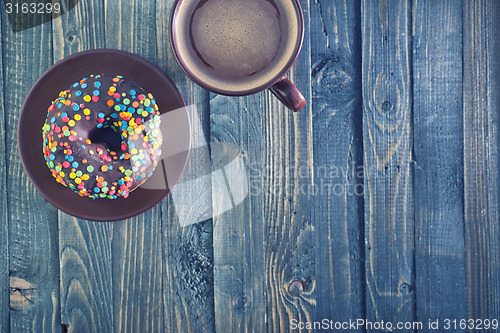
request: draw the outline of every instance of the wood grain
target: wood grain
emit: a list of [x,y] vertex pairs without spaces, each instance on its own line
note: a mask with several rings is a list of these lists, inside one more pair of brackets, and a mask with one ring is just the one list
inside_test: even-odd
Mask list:
[[[215,332],[213,276],[213,259],[212,238],[213,232],[211,215],[212,199],[210,180],[201,180],[197,187],[204,191],[187,193],[187,197],[196,196],[197,200],[190,206],[176,207],[171,194],[161,203],[162,217],[163,269],[163,284],[164,322],[165,331],[172,332]],[[175,83],[188,106],[188,111],[192,124],[195,119],[199,120],[199,126],[192,133],[191,138],[192,146],[200,146],[209,141],[210,127],[208,92],[190,81],[178,65],[172,52],[169,37],[169,30],[170,14],[174,0],[156,0],[157,14],[156,18],[157,34],[158,65]],[[207,167],[209,172],[210,166],[202,159],[206,151],[193,149],[190,153],[189,161],[184,174],[204,174]],[[179,216],[181,210],[181,219],[202,222],[195,224],[181,227]]]
[[162,278],[161,214],[159,206],[157,206],[152,209],[136,217],[123,221],[113,223],[112,257],[113,261],[113,300],[115,332],[165,332],[163,325]]
[[[9,311],[10,313],[9,288],[9,241],[8,207],[7,197],[4,194],[0,200],[1,221],[0,224],[0,332],[8,332],[10,328]],[[0,37],[0,78],[2,78],[0,81],[0,133],[6,133],[5,128],[5,115],[3,69],[4,65],[3,61],[2,40]],[[6,167],[7,160],[5,152],[6,148],[6,135],[0,135],[0,170],[7,171]],[[0,180],[0,193],[6,193],[7,187],[6,177],[2,176]],[[2,29],[4,28],[1,23],[4,19],[0,14],[0,36],[2,36]]]
[[54,60],[58,61],[69,55],[89,49],[102,48],[106,47],[105,41],[104,6],[103,1],[89,0],[84,1],[78,1],[77,5],[59,18],[54,20],[52,24],[53,36],[53,46],[52,51],[54,55]]
[[[438,319],[442,321],[447,318],[466,318],[465,297],[465,266],[463,176],[462,38],[462,1],[418,1],[413,3],[413,96],[415,204],[415,240],[417,319],[425,323]],[[422,332],[431,332],[427,326]],[[456,300],[450,304],[451,298]]]
[[59,218],[61,279],[61,326],[69,332],[95,332],[100,331],[113,332],[113,303],[111,250],[112,230],[107,223],[89,222],[75,218],[60,211]]
[[148,0],[144,1],[138,0],[124,0],[110,1],[106,0],[104,4],[105,10],[105,25],[106,47],[128,51],[134,53],[143,57],[156,64],[156,56],[157,52],[156,41],[156,6],[154,0]]
[[264,178],[263,217],[265,241],[266,279],[266,306],[267,330],[276,332],[289,330],[291,320],[310,321],[317,298],[322,292],[316,289],[316,281],[314,259],[314,226],[311,221],[311,209],[315,199],[310,193],[310,189],[313,184],[313,153],[311,91],[311,78],[309,1],[300,1],[304,13],[305,25],[304,41],[301,52],[294,66],[288,75],[309,102],[300,112],[294,113],[284,107],[273,97],[266,94],[266,103],[255,108],[263,111],[262,131],[265,144],[263,152]]
[[165,331],[172,332],[215,332],[213,300],[213,278],[212,227],[211,220],[181,228],[172,200],[162,203],[163,217],[163,250],[164,262],[163,281],[164,323]]
[[315,321],[326,319],[341,322],[356,318],[365,318],[364,273],[363,183],[361,70],[360,1],[330,1],[318,0],[311,3],[311,23],[312,101],[313,117],[312,122],[314,157],[314,183],[318,193],[314,197],[312,220],[315,228],[315,261],[318,296],[314,314]]
[[415,317],[414,241],[413,188],[411,160],[412,156],[411,102],[412,99],[410,34],[411,10],[410,1],[393,1],[389,0],[371,1],[364,0],[362,4],[362,69],[363,113],[364,170],[365,236],[366,248],[367,319],[371,321],[400,322],[412,322]]
[[212,162],[223,160],[225,165],[216,169],[212,176],[213,184],[214,235],[213,239],[214,253],[214,301],[217,332],[266,332],[266,303],[264,278],[266,274],[264,232],[265,226],[263,216],[264,199],[262,177],[265,167],[262,156],[265,145],[262,130],[262,105],[269,96],[262,94],[242,98],[228,97],[211,94],[210,111],[211,127],[210,131],[211,141],[229,147],[233,144],[239,152],[241,160],[233,159],[234,155],[230,155],[231,162],[226,160],[220,151],[212,149],[211,154]]
[[[162,223],[162,215],[159,206],[137,217],[113,224],[112,256],[113,260],[113,307],[115,332],[163,332],[164,311],[161,299],[163,266],[161,233]],[[156,5],[154,0],[146,1],[130,1],[105,1],[106,47],[128,51],[145,58],[156,64],[157,56]]]
[[[59,329],[59,291],[58,274],[59,269],[57,231],[57,210],[45,201],[35,189],[24,172],[17,149],[16,132],[19,112],[25,97],[34,82],[52,63],[51,47],[52,43],[50,23],[17,33],[13,33],[9,25],[6,12],[2,9],[2,36],[4,88],[4,110],[8,110],[5,116],[5,156],[7,156],[6,170],[7,194],[7,217],[9,241],[9,260],[11,308],[10,315],[10,329],[14,332],[51,332]],[[18,303],[19,295],[30,294],[31,301]]]
[[[92,222],[75,218],[59,210],[59,247],[61,298],[61,323],[62,329],[71,332],[78,332],[113,331],[114,324],[113,320],[112,265],[111,249],[112,227],[109,223]],[[103,11],[104,7],[102,1],[80,1],[75,8],[53,22],[52,31],[54,43],[53,53],[55,62],[74,53],[93,48],[101,48],[105,46],[104,35],[104,18]]]
[[[0,7],[0,130],[1,191],[7,194],[0,200],[0,328],[0,332],[241,332],[287,332],[292,321],[367,319],[371,321],[424,322],[421,332],[431,332],[425,325],[430,320],[449,318],[500,318],[500,166],[500,105],[499,24],[500,5],[499,1],[473,0],[301,0],[307,25],[303,49],[289,76],[304,94],[309,104],[297,114],[285,109],[268,91],[242,98],[212,95],[189,80],[175,61],[168,36],[170,13],[175,0],[85,0],[61,17],[25,31],[12,33],[3,3]],[[192,206],[180,207],[170,195],[155,208],[135,218],[110,224],[80,220],[58,211],[39,195],[24,173],[17,152],[16,130],[19,110],[28,91],[37,78],[56,61],[81,50],[105,47],[127,50],[154,62],[174,81],[188,105],[191,120],[199,120],[192,137],[195,147],[210,142],[224,143],[240,150],[242,159],[237,169],[225,169],[224,184],[208,177],[190,195],[197,198]],[[211,172],[204,149],[193,151],[185,175]],[[231,184],[234,208],[227,210],[226,183]],[[181,228],[185,215],[203,222]],[[214,149],[210,155],[215,165],[224,157]],[[234,201],[247,190],[249,195],[240,203]]]
[[498,60],[500,44],[496,35],[500,29],[498,18],[500,14],[500,4],[495,1],[473,1],[465,0],[463,9],[464,63],[464,93],[463,97],[464,109],[464,186],[466,255],[466,293],[468,318],[500,318],[500,205],[500,195],[499,191],[500,177],[499,157],[500,130],[499,125],[500,103],[498,92],[500,87],[500,64]]

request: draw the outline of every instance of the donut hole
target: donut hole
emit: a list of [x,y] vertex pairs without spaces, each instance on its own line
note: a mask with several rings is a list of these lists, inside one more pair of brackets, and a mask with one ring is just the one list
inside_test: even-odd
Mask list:
[[89,133],[89,139],[94,143],[101,144],[110,151],[116,152],[121,151],[122,138],[120,133],[116,132],[116,131],[109,127],[103,128],[93,128]]

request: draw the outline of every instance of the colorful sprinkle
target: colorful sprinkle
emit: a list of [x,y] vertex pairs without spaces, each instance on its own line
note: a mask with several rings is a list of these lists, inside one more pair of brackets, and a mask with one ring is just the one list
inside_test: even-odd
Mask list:
[[[160,158],[162,139],[158,129],[160,122],[158,108],[152,94],[145,92],[135,84],[124,80],[121,76],[108,76],[92,75],[72,85],[70,89],[61,91],[58,98],[48,107],[46,123],[42,126],[43,146],[43,155],[56,181],[69,188],[82,197],[115,199],[119,197],[127,198],[134,189],[152,174]],[[93,145],[90,139],[83,136],[82,128],[93,128],[87,125],[90,120],[96,128],[108,128],[120,134],[122,141],[118,150],[101,149],[99,145]],[[111,165],[98,163],[97,160],[107,163],[122,163],[116,167],[120,172],[121,178],[116,179],[117,173],[108,172],[115,169]],[[92,117],[92,108],[99,108],[99,112]],[[100,97],[101,87],[106,96],[102,101]],[[86,154],[95,157],[89,158],[82,158]]]

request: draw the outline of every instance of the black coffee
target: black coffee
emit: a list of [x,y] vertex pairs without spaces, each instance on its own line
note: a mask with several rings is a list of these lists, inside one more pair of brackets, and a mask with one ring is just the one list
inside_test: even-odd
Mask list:
[[276,76],[294,56],[300,40],[300,23],[294,2],[289,0],[182,0],[177,11],[174,39],[179,57],[192,75],[207,84],[218,89],[235,92],[249,90],[264,85]]

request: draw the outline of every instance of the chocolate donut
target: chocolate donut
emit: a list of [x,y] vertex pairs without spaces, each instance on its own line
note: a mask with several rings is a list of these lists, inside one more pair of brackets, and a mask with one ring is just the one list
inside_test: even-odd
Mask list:
[[49,107],[46,121],[42,128],[43,150],[46,163],[56,181],[71,189],[82,197],[115,199],[119,197],[127,198],[131,192],[151,176],[160,159],[162,142],[162,136],[159,126],[161,122],[157,105],[153,96],[136,83],[115,75],[90,75],[60,93],[58,98]]

